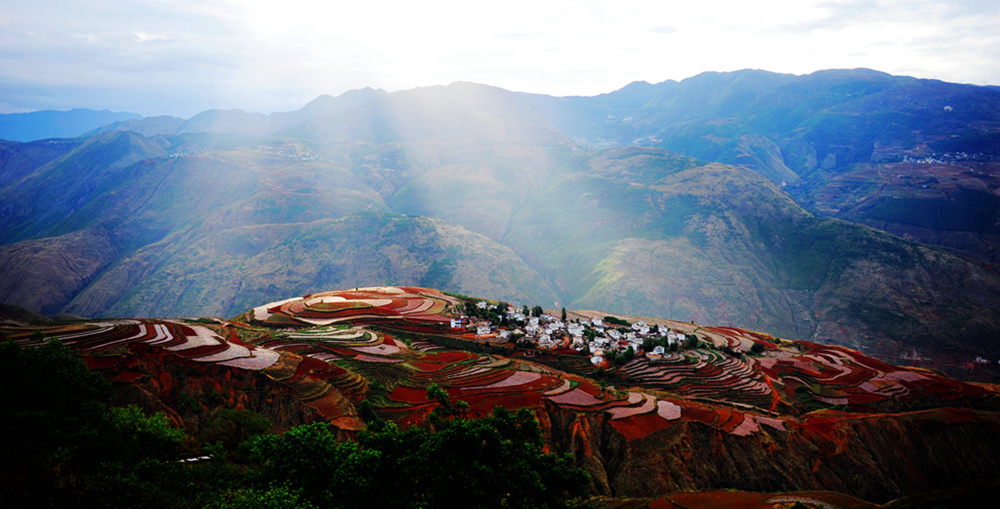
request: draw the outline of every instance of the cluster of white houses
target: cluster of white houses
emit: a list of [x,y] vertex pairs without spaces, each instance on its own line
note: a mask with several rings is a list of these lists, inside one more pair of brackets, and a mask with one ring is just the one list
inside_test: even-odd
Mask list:
[[[627,327],[606,323],[602,318],[580,318],[566,323],[551,315],[530,316],[518,311],[509,311],[506,315],[509,328],[497,327],[484,320],[470,319],[466,317],[451,320],[451,328],[474,331],[478,337],[503,342],[514,340],[526,340],[541,349],[569,348],[582,353],[585,351],[591,355],[591,362],[596,365],[602,364],[606,354],[612,352],[623,353],[630,348],[638,355],[642,353],[651,360],[661,360],[667,351],[663,346],[657,346],[647,353],[642,351],[643,341],[647,338],[664,338],[667,345],[683,343],[686,338],[685,334],[660,326],[650,326],[643,321],[636,322]],[[481,309],[495,309],[494,305],[481,301],[476,305]]]

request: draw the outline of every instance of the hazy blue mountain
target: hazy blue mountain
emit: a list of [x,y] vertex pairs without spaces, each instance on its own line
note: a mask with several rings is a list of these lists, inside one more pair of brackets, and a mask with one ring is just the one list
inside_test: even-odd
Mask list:
[[147,117],[139,119],[132,119],[108,124],[88,133],[87,136],[116,131],[123,131],[134,132],[148,137],[163,134],[175,134],[185,120],[180,118],[167,115],[161,115],[161,116]]
[[366,88],[347,92],[335,97],[324,95],[319,97],[298,110],[290,112],[277,112],[267,115],[259,113],[249,113],[238,109],[228,110],[209,110],[198,114],[188,119],[166,116],[150,117],[111,123],[102,127],[91,134],[113,131],[127,131],[149,136],[200,133],[231,134],[245,136],[268,136],[296,126],[314,118],[340,114],[386,93],[382,90]]
[[363,104],[371,100],[382,96],[386,94],[385,90],[366,88],[348,91],[337,96],[323,95],[311,101],[297,111],[272,113],[270,116],[276,124],[286,128],[295,126],[315,118],[338,115]]
[[557,98],[525,94],[526,99],[544,113],[561,131],[578,141],[595,146],[656,146],[701,159],[748,166],[776,182],[796,183],[801,179],[816,181],[856,164],[874,160],[897,159],[931,142],[958,144],[960,140],[975,139],[1000,128],[1000,93],[993,87],[982,87],[895,76],[865,69],[820,71],[809,75],[797,76],[749,70],[726,73],[704,73],[680,82],[670,81],[657,84],[635,83],[613,93],[591,98]]
[[53,138],[73,138],[110,123],[134,119],[141,119],[142,115],[126,112],[112,112],[108,110],[74,109],[68,111],[45,110],[26,113],[0,114],[0,140],[18,141],[23,142]]
[[37,168],[55,159],[64,155],[84,142],[80,139],[53,139],[26,143],[10,142],[0,140],[0,187],[20,178],[33,171]]

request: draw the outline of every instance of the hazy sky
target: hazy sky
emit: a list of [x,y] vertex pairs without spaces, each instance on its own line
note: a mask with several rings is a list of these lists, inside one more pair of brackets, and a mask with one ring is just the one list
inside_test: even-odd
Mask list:
[[775,1],[675,0],[572,1],[568,0],[441,1],[171,0],[0,0],[0,113],[80,107],[188,117],[210,107],[264,112],[296,110],[314,97],[369,86],[390,91],[463,80],[494,85],[511,90],[561,95],[593,95],[613,91],[633,81],[679,80],[703,72],[754,68],[802,75],[820,69],[867,67],[891,73],[965,83],[1000,85],[1000,0],[779,0]]

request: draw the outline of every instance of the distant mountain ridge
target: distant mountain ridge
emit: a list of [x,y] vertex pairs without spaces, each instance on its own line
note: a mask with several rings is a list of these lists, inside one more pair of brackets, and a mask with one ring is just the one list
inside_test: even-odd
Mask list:
[[128,112],[113,112],[109,110],[95,110],[78,108],[67,111],[47,110],[23,113],[0,114],[0,140],[27,142],[43,139],[56,138],[75,138],[95,129],[110,123],[141,119],[141,115]]
[[[879,157],[899,157],[937,139],[973,136],[996,131],[1000,125],[1000,97],[995,88],[956,84],[891,75],[866,69],[820,71],[801,76],[750,70],[722,73],[703,73],[679,82],[669,81],[656,84],[635,83],[611,93],[593,97],[554,97],[525,94],[526,98],[546,114],[560,130],[576,140],[595,146],[625,146],[635,144],[655,146],[701,159],[746,165],[777,182],[785,181],[790,184],[869,159],[878,149],[888,149]],[[830,139],[832,127],[840,139]]]
[[90,134],[95,134],[112,131],[127,131],[140,133],[146,136],[200,133],[234,134],[260,136],[273,135],[317,117],[337,115],[387,93],[382,90],[365,88],[346,92],[336,97],[323,95],[310,102],[300,109],[292,112],[278,112],[267,115],[259,113],[249,113],[238,109],[226,110],[209,110],[198,114],[188,119],[166,116],[127,120],[108,124]]

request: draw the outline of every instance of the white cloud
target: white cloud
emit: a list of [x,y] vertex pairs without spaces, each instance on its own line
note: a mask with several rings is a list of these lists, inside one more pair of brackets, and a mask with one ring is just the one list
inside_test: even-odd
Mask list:
[[54,104],[133,110],[146,114],[171,113],[187,116],[211,107],[269,111],[294,109],[320,94],[370,86],[396,90],[466,79],[516,90],[563,95],[590,95],[611,91],[633,80],[659,81],[684,78],[701,72],[759,68],[780,72],[806,73],[825,68],[868,67],[892,73],[980,84],[1000,84],[1000,36],[993,34],[1000,25],[1000,3],[989,0],[846,0],[749,2],[722,0],[695,2],[629,1],[513,0],[492,4],[463,1],[385,1],[351,2],[198,0],[143,2],[39,0],[8,5],[0,22],[0,96],[8,109],[44,108]]

